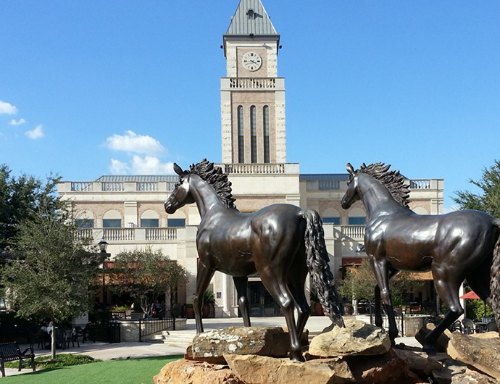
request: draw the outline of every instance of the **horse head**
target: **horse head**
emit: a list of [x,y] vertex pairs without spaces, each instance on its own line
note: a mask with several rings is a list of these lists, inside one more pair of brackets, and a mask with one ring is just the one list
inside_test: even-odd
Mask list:
[[179,183],[177,183],[173,191],[170,195],[167,200],[164,204],[165,211],[169,214],[173,214],[178,209],[187,204],[194,203],[194,199],[190,191],[190,172],[182,170],[183,169],[174,162],[174,170],[179,176]]
[[346,169],[349,175],[349,179],[347,185],[347,190],[344,195],[341,201],[341,205],[343,209],[348,209],[356,201],[360,198],[357,190],[358,184],[358,177],[356,172],[351,164],[347,162]]

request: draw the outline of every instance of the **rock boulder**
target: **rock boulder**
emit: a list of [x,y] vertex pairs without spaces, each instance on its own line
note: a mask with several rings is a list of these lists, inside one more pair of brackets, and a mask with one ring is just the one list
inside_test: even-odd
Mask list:
[[225,361],[223,356],[228,354],[249,355],[249,354],[276,357],[287,357],[290,348],[289,335],[281,327],[228,327],[228,328],[210,331],[195,336],[191,348],[187,352],[186,357],[190,359],[201,361],[207,361],[213,363],[224,363]]
[[335,327],[330,331],[321,334],[313,338],[309,346],[309,354],[313,356],[324,357],[331,357],[361,355],[363,356],[370,355],[379,355],[387,353],[391,347],[391,342],[389,336],[383,329],[370,325],[358,320],[345,318],[345,328]]

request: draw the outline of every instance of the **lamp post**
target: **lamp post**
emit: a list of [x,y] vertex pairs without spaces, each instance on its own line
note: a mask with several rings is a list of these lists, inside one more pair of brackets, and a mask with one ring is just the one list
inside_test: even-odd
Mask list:
[[105,282],[105,274],[106,262],[110,254],[107,251],[108,242],[104,239],[101,239],[98,244],[98,245],[100,252],[104,257],[102,268],[102,291],[103,305],[107,305],[106,289]]

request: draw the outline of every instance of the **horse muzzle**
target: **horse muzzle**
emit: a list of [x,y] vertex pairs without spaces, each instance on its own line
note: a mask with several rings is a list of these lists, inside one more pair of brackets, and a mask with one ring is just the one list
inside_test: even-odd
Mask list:
[[176,208],[172,203],[167,200],[164,204],[164,208],[166,212],[166,213],[171,214],[175,213],[176,209]]

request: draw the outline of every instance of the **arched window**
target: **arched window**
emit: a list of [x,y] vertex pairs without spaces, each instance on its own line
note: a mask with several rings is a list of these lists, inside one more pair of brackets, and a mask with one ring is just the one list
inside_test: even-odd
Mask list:
[[338,211],[334,209],[327,209],[322,213],[322,217],[323,223],[328,224],[340,225],[341,223],[341,219],[340,215]]
[[122,219],[121,214],[119,211],[115,210],[109,210],[104,214],[103,219],[103,227],[106,228],[118,228],[122,227]]
[[140,221],[140,227],[145,228],[156,228],[160,226],[159,220],[159,216],[157,212],[153,210],[146,210],[146,211],[142,213]]
[[250,110],[250,115],[251,137],[251,162],[256,164],[257,160],[257,138],[256,117],[256,107],[251,105]]
[[77,213],[76,218],[74,221],[75,226],[78,228],[93,228],[95,224],[94,219],[93,213],[92,212],[87,210],[84,210]]
[[365,225],[366,223],[366,215],[363,209],[357,207],[353,207],[349,212],[348,221],[348,225]]
[[264,163],[270,163],[270,153],[269,132],[269,106],[265,105],[263,108],[263,133],[264,155]]
[[237,112],[238,136],[238,162],[240,163],[244,163],[244,122],[243,107],[238,105]]

